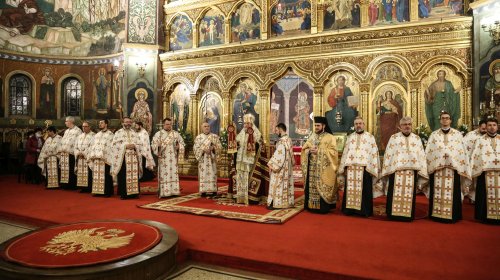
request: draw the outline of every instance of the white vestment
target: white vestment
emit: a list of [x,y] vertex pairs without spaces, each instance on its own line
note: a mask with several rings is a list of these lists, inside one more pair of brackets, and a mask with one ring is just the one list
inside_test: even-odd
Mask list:
[[42,175],[47,177],[47,188],[55,188],[59,187],[58,166],[58,155],[61,141],[62,137],[58,135],[53,136],[55,137],[48,137],[45,142],[40,153],[38,160],[38,165],[41,169]]
[[155,134],[151,143],[151,147],[154,154],[158,156],[158,170],[159,192],[159,197],[166,197],[174,195],[180,195],[180,191],[178,169],[178,164],[179,156],[184,154],[184,142],[181,136],[178,132],[173,130],[167,131],[162,129]]
[[[220,140],[218,135],[212,133],[208,134],[202,133],[196,137],[193,148],[195,156],[198,162],[199,191],[201,193],[212,193],[217,192],[217,157],[220,152],[221,146]],[[211,150],[208,153],[207,150]]]
[[294,182],[293,173],[294,159],[292,143],[290,137],[287,135],[283,135],[276,144],[276,149],[273,155],[269,161],[270,169],[270,181],[269,192],[267,201],[267,205],[276,208],[286,208],[294,206]]
[[91,131],[88,133],[83,133],[78,136],[76,144],[74,153],[75,157],[75,173],[77,176],[77,187],[87,187],[89,182],[88,181],[88,164],[87,160],[89,151],[90,151],[89,147],[91,146],[95,133]]

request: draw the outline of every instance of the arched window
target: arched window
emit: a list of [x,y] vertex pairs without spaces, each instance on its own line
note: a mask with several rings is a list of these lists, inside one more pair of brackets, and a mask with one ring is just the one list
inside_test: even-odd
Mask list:
[[24,115],[28,116],[31,115],[31,108],[32,100],[31,96],[32,90],[32,85],[30,79],[25,75],[21,74],[17,74],[12,76],[9,83],[9,95],[10,115]]
[[64,107],[65,115],[70,116],[81,116],[81,103],[82,89],[81,84],[79,80],[73,77],[68,77],[63,82],[63,88],[62,92],[63,92]]

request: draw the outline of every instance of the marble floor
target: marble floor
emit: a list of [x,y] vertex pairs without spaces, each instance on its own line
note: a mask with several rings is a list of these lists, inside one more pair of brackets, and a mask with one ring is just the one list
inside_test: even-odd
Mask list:
[[[287,280],[287,278],[278,277],[274,276],[223,267],[204,264],[191,262],[187,262],[182,264],[174,271],[172,275],[165,279],[186,280],[239,280],[244,279],[259,280],[263,279],[276,280]],[[16,236],[17,236],[37,228],[8,221],[0,220],[0,244]]]

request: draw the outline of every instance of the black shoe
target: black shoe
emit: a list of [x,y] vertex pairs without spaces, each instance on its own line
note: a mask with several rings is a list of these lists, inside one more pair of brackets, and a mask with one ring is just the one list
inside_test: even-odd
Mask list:
[[201,197],[206,197],[208,195],[205,193],[201,193]]
[[277,209],[275,208],[271,205],[269,205],[265,207],[269,210],[273,210]]

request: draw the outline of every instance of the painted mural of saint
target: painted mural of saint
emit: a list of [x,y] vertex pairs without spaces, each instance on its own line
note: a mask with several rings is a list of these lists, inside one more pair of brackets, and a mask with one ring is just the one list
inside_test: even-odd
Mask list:
[[259,114],[255,111],[255,106],[257,102],[257,97],[252,91],[252,90],[246,82],[241,82],[239,86],[239,91],[235,97],[233,105],[233,120],[236,124],[238,133],[243,127],[243,115],[249,113],[255,116],[255,125],[259,128]]
[[326,112],[325,115],[327,119],[329,127],[332,132],[348,132],[353,125],[357,113],[353,106],[348,103],[348,96],[354,96],[350,88],[345,85],[346,79],[343,75],[337,77],[336,82],[336,87],[333,88],[330,93],[327,101],[329,105],[332,109]]
[[95,82],[95,87],[97,102],[97,109],[100,110],[104,110],[108,109],[108,91],[110,87],[110,81],[107,80],[105,74],[106,76],[106,70],[102,67],[99,71],[99,75]]
[[224,16],[220,14],[213,10],[208,11],[203,18],[200,23],[199,34],[199,46],[207,46],[220,44],[224,43],[225,34],[224,33]]
[[251,39],[256,39],[260,37],[260,14],[258,10],[252,4],[248,3],[244,3],[236,10],[231,19],[231,42],[240,42]]
[[489,70],[490,78],[486,82],[485,87],[485,91],[483,100],[480,100],[485,103],[485,108],[491,109],[493,108],[497,108],[495,117],[498,119],[500,118],[500,110],[497,109],[500,107],[500,59],[497,59],[490,64]]
[[179,15],[173,22],[170,29],[170,50],[177,50],[193,48],[192,47],[193,42],[192,37],[192,24],[190,20],[184,15]]
[[452,121],[451,125],[454,129],[458,127],[458,121],[461,117],[460,106],[460,99],[459,90],[457,91],[449,80],[446,79],[446,70],[439,70],[437,73],[437,80],[431,83],[425,93],[425,113],[430,127],[433,131],[439,129],[441,125],[439,120],[441,111],[445,111],[450,114]]
[[186,131],[189,118],[189,108],[190,98],[188,93],[182,92],[177,93],[179,94],[174,95],[172,103],[173,126],[176,131],[182,132]]
[[307,92],[300,92],[298,95],[298,100],[295,106],[295,110],[296,114],[293,120],[295,124],[295,133],[302,135],[309,135],[310,131],[310,120],[309,116],[310,112],[310,107],[309,103],[307,99]]
[[43,71],[44,75],[41,80],[40,85],[40,108],[37,114],[38,117],[43,118],[56,118],[55,103],[56,105],[55,98],[55,85],[54,80],[52,76],[52,72],[50,68],[45,68]]
[[138,121],[142,122],[146,131],[151,135],[152,127],[152,116],[149,105],[147,102],[148,93],[144,88],[140,88],[135,91],[135,96],[137,100],[134,105],[132,112],[130,116],[134,121]]
[[206,101],[205,116],[205,121],[209,124],[210,128],[210,132],[219,135],[220,132],[221,118],[219,111],[219,106],[217,98],[213,97],[209,98],[208,97]]
[[380,96],[377,107],[377,113],[379,117],[380,133],[380,150],[385,150],[387,144],[391,136],[399,131],[399,122],[403,115],[403,110],[401,106],[394,98],[392,91],[385,91],[385,98]]
[[273,132],[278,123],[279,117],[280,105],[276,100],[276,96],[273,92],[272,95],[271,106],[270,123],[270,128]]

